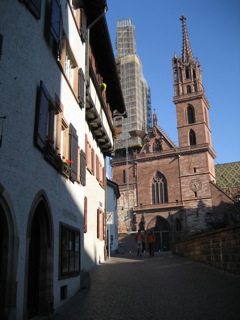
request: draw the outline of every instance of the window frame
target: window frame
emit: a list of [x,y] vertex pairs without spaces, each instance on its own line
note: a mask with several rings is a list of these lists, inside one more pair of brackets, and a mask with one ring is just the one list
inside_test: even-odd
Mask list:
[[193,146],[197,144],[196,139],[196,134],[194,130],[192,129],[190,129],[189,134],[189,142],[190,146]]
[[194,108],[190,103],[187,107],[187,118],[188,124],[192,124],[196,122],[195,114],[195,110]]
[[[75,276],[77,276],[80,274],[81,266],[81,234],[80,229],[71,226],[61,222],[59,224],[59,279],[67,278]],[[68,269],[67,271],[63,271],[63,250],[67,255],[67,264],[66,268]],[[64,231],[67,235],[67,247],[64,251],[63,244]],[[73,257],[74,266],[74,270],[71,270],[71,260]],[[71,243],[71,239],[73,240],[72,246],[70,249],[69,246]],[[76,239],[78,239],[78,243],[77,244]],[[72,237],[69,236],[71,233]]]
[[[40,84],[38,91],[37,107],[36,111],[35,126],[34,140],[35,144],[39,149],[43,151],[46,146],[48,142],[48,141],[53,140],[54,136],[54,117],[56,113],[57,113],[55,109],[55,105],[51,97],[42,80],[41,79]],[[45,99],[45,101],[42,100]]]
[[168,194],[167,181],[165,176],[159,171],[158,170],[152,180],[151,188],[152,194],[152,204],[159,204],[168,203]]

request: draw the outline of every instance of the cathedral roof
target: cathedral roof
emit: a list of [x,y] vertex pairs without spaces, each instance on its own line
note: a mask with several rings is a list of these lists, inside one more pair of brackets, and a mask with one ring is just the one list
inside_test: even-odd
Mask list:
[[215,171],[217,183],[218,186],[222,188],[233,187],[240,187],[240,162],[234,162],[230,163],[220,164],[215,165]]
[[153,127],[151,131],[150,131],[144,139],[144,144],[140,153],[141,154],[150,152],[167,150],[174,149],[176,150],[177,147],[173,142],[167,135],[162,128],[158,126],[156,113],[154,111],[153,120]]

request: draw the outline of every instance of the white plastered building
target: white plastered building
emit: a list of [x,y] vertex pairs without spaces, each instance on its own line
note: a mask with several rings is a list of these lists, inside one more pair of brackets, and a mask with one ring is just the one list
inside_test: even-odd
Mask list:
[[[0,267],[0,319],[28,319],[38,316],[49,315],[71,298],[81,287],[81,270],[88,270],[105,259],[105,251],[104,221],[106,208],[105,159],[113,150],[113,136],[112,111],[125,112],[121,89],[116,70],[104,12],[106,1],[79,1],[48,0],[44,1],[0,1],[0,127]],[[103,81],[107,83],[107,92],[102,92],[100,86]],[[104,58],[97,48],[101,48]],[[98,25],[94,28],[94,20]]]

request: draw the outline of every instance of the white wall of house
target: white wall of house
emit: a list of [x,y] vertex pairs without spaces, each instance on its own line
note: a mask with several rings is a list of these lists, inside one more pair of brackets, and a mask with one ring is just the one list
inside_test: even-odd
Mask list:
[[111,251],[116,251],[118,248],[118,223],[117,204],[117,200],[115,188],[109,183],[107,185],[107,212],[112,213],[113,215],[113,223],[107,226],[108,230],[108,233],[110,229],[110,240],[112,235],[113,238],[113,239],[114,240],[110,241],[111,249]]
[[[13,289],[8,297],[10,304],[16,300],[16,305],[10,307],[12,314],[11,319],[23,319],[30,318],[28,305],[31,305],[28,293],[33,289],[29,276],[35,265],[31,261],[36,259],[38,281],[41,282],[41,293],[36,305],[43,301],[43,307],[56,309],[65,303],[81,288],[81,270],[88,270],[105,260],[105,238],[106,190],[104,169],[106,158],[93,136],[86,121],[86,104],[79,106],[78,82],[72,83],[71,71],[82,69],[85,75],[85,62],[86,44],[81,41],[74,18],[76,12],[71,7],[72,1],[58,0],[41,1],[41,16],[37,18],[29,7],[33,2],[17,1],[0,1],[0,35],[2,35],[2,53],[0,59],[0,117],[7,116],[3,120],[2,143],[0,150],[0,242],[2,252],[3,242],[10,246],[6,256],[9,262],[4,263],[0,255],[0,267],[4,266],[6,279]],[[51,8],[53,2],[58,9],[58,2],[61,5],[63,28],[67,41],[67,46],[62,45],[60,60],[57,56],[53,38],[50,28]],[[79,156],[77,161],[79,168],[76,181],[72,182],[68,173],[64,176],[61,170],[67,156],[73,146],[71,130],[72,126],[78,146]],[[94,171],[86,169],[86,186],[81,178],[80,163],[86,164],[80,156],[80,151],[86,152],[86,138],[100,163],[101,179],[96,174],[96,162]],[[112,132],[104,109],[101,104],[94,83],[90,81],[91,96],[100,119],[107,133],[109,141],[113,144]],[[75,232],[80,238],[80,248],[76,245],[73,250],[73,242],[71,236],[75,237]],[[74,68],[64,71],[66,64],[61,61],[70,61]],[[50,150],[45,140],[51,131],[52,133]],[[33,258],[34,245],[39,245],[37,258]],[[75,268],[75,261],[80,261],[79,270],[72,272],[71,267]],[[79,253],[81,257],[70,264],[71,258]],[[87,229],[84,234],[85,216],[87,211]],[[2,238],[3,232],[2,221],[7,230]],[[0,283],[5,281],[0,273]],[[45,130],[41,140],[38,136]],[[87,209],[84,204],[87,197]],[[99,216],[101,221],[101,226],[99,229]],[[43,100],[39,104],[39,96]],[[42,147],[39,143],[39,138],[42,142]],[[12,268],[5,272],[8,266]],[[63,241],[67,238],[67,245]],[[67,268],[64,264],[68,261]],[[65,47],[69,58],[65,53]],[[60,163],[60,169],[56,166]],[[64,259],[64,255],[70,258]],[[0,306],[0,318],[2,310]],[[34,2],[38,6],[39,2]]]
[[[80,289],[80,275],[59,281],[59,223],[62,222],[83,231],[83,221],[84,187],[77,182],[73,183],[59,174],[49,163],[45,161],[41,152],[33,144],[37,89],[42,79],[53,101],[56,93],[64,106],[63,114],[68,124],[72,123],[77,130],[79,147],[84,148],[85,138],[84,128],[85,120],[85,109],[80,108],[57,64],[57,60],[52,51],[51,31],[45,31],[45,6],[50,4],[46,1],[42,1],[42,17],[38,21],[20,1],[1,1],[0,6],[1,17],[0,22],[0,31],[3,35],[3,43],[0,67],[1,99],[0,116],[5,116],[2,146],[0,150],[0,182],[4,189],[4,193],[8,195],[8,204],[12,210],[11,214],[16,222],[17,232],[14,236],[19,238],[19,252],[17,262],[17,312],[17,319],[22,319],[24,310],[24,299],[26,291],[26,260],[28,241],[26,237],[27,227],[32,204],[39,191],[43,189],[48,199],[53,225],[53,241],[54,249],[53,264],[54,272],[53,285],[54,305],[55,309],[67,301],[60,301],[60,287],[67,284],[67,300]],[[68,33],[72,51],[79,67],[84,70],[85,62],[85,46],[80,40],[69,6],[66,1],[61,1],[64,29]],[[81,234],[81,252],[83,261],[83,234]],[[46,32],[50,43],[46,43]]]
[[[84,235],[84,257],[82,267],[83,269],[88,270],[92,268],[95,265],[104,261],[104,253],[105,243],[104,239],[99,239],[97,236],[97,231],[98,227],[97,220],[97,210],[99,209],[105,213],[105,189],[101,186],[96,178],[96,174],[92,174],[89,170],[87,170],[86,177],[86,182],[85,195],[87,198],[87,231]],[[87,137],[89,143],[93,149],[95,153],[99,158],[99,161],[102,165],[103,168],[105,159],[92,135],[89,129],[87,122],[85,125],[85,130]],[[96,166],[94,171],[96,172]]]

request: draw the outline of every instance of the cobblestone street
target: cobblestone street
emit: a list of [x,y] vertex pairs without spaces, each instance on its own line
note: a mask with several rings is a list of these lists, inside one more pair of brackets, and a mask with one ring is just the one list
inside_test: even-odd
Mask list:
[[146,252],[142,257],[138,257],[134,254],[115,255],[103,264],[98,266],[91,273],[91,288],[82,290],[52,316],[48,319],[55,320],[134,320],[138,319],[183,320],[240,320],[240,277],[175,255],[168,253],[158,253],[151,259]]

